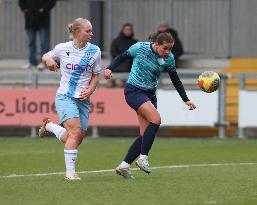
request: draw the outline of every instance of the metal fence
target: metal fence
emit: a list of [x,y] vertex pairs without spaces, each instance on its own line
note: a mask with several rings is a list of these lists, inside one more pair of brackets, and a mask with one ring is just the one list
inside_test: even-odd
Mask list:
[[[131,22],[135,28],[135,37],[139,40],[145,40],[152,33],[156,31],[159,23],[165,21],[177,30],[182,41],[186,52],[202,54],[215,57],[226,57],[230,55],[230,47],[231,7],[231,0],[157,0],[102,0],[103,4],[103,16],[101,24],[103,25],[102,34],[103,32],[103,51],[108,55],[110,46],[111,40],[118,35],[122,25],[127,22]],[[24,28],[24,20],[23,15],[18,6],[18,0],[2,0],[0,3],[0,58],[23,58],[27,56],[26,39]],[[51,45],[68,40],[67,29],[67,24],[77,17],[94,18],[95,14],[90,9],[90,4],[96,1],[84,0],[59,0],[51,13]]]

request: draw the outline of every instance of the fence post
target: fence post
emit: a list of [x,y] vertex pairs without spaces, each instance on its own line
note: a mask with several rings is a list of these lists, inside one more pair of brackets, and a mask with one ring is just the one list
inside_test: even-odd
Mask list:
[[[36,68],[32,70],[32,88],[37,88],[38,86],[38,71]],[[32,126],[31,129],[31,133],[30,137],[32,138],[36,138],[37,136],[37,128],[36,126]]]
[[[238,75],[239,79],[239,93],[240,95],[240,90],[243,90],[245,87],[245,76],[244,74],[240,74]],[[244,133],[244,129],[243,127],[239,127],[239,124],[238,127],[237,134],[238,134],[237,138],[240,139],[245,139]]]
[[221,139],[226,139],[226,135],[225,130],[226,132],[227,121],[226,123],[225,118],[226,100],[226,79],[229,77],[227,76],[228,75],[220,74],[220,86],[218,92],[218,120],[217,124],[219,129],[219,133],[218,137]]
[[99,137],[98,127],[97,126],[93,126],[92,129],[92,134],[91,138],[94,138],[92,139],[97,138]]

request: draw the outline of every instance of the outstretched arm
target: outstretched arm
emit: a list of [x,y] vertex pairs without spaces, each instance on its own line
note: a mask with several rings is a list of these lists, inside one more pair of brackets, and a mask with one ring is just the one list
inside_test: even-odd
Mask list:
[[128,51],[126,51],[116,57],[114,59],[111,63],[104,71],[104,75],[105,79],[110,79],[111,77],[112,71],[124,61],[130,58],[131,58],[131,56]]
[[114,71],[117,66],[118,66],[124,61],[130,58],[131,56],[128,51],[126,51],[124,52],[116,57],[115,57],[111,63],[108,67],[108,69],[111,69],[109,70]]
[[196,108],[195,104],[192,101],[191,102],[187,96],[186,92],[182,83],[176,71],[168,71],[168,73],[173,84],[175,88],[184,102],[185,102],[186,105],[190,107],[190,110],[192,110]]

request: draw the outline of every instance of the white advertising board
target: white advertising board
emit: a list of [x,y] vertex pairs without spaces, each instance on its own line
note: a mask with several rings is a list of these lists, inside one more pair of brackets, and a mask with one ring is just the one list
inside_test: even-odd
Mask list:
[[257,127],[257,104],[256,106],[257,98],[257,91],[253,91],[241,90],[239,93],[239,120],[238,118],[239,127]]
[[158,106],[158,110],[160,113],[162,120],[162,125],[165,126],[214,126],[218,119],[218,92],[210,93],[205,93],[201,91],[193,91],[187,90],[187,94],[190,100],[191,100],[196,104],[197,108],[194,110],[189,110],[185,103],[181,99],[178,93],[174,90],[158,90],[157,92]]

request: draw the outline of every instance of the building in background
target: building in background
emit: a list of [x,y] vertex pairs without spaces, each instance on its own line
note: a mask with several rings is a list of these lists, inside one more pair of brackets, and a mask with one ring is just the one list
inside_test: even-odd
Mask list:
[[[80,16],[91,20],[96,28],[94,32],[96,43],[100,44],[104,54],[108,56],[108,53],[111,41],[119,31],[121,26],[126,22],[131,22],[134,26],[137,39],[142,41],[147,38],[150,33],[154,32],[160,21],[165,21],[178,31],[183,42],[185,53],[192,55],[202,55],[202,56],[223,58],[232,57],[257,57],[257,40],[256,36],[257,30],[256,24],[257,20],[255,13],[257,9],[257,1],[251,0],[243,2],[239,0],[193,0],[189,1],[183,0],[158,0],[160,1],[148,0],[143,1],[137,0],[126,1],[124,0],[104,0],[100,1],[80,0],[74,1],[57,1],[56,6],[53,10],[52,14],[51,31],[51,46],[58,42],[67,40],[67,35],[62,32],[70,20]],[[26,50],[26,42],[25,33],[23,29],[24,21],[16,0],[2,0],[0,3],[0,58],[25,58]]]

